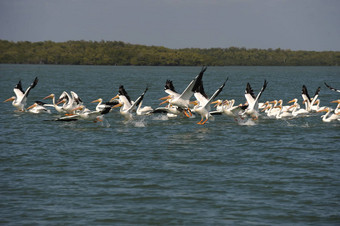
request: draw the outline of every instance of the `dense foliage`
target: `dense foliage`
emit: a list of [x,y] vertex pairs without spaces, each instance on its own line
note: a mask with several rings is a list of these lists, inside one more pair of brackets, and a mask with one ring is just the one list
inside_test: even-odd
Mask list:
[[202,49],[196,48],[176,49],[172,49],[156,46],[148,46],[125,43],[120,41],[79,41],[55,42],[50,41],[38,42],[13,42],[4,40],[0,40],[0,63],[21,64],[51,64],[94,65],[180,65],[186,66],[191,65],[227,66],[232,65],[288,65],[295,66],[304,65],[327,66],[340,65],[340,51],[325,51],[321,52],[311,51],[297,51],[277,49],[250,49],[233,47],[227,48],[218,48]]

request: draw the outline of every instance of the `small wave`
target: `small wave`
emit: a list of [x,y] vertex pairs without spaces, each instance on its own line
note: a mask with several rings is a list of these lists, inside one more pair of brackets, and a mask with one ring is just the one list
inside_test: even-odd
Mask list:
[[239,125],[252,126],[256,125],[256,123],[253,119],[249,118],[241,119],[242,118],[237,118],[235,119],[238,124]]

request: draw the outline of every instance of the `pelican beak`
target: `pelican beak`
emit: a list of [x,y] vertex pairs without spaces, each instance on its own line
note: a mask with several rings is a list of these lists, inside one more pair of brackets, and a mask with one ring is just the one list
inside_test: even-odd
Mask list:
[[72,110],[72,111],[81,110],[83,109],[83,106],[78,106],[80,107],[77,107],[73,109]]
[[306,100],[305,100],[301,103],[304,104],[306,103]]
[[56,102],[58,103],[55,105],[59,105],[61,103],[65,103],[67,101],[64,99],[60,100],[62,101]]
[[288,109],[289,110],[294,107],[296,107],[296,105],[295,104],[291,105]]
[[[115,108],[120,107],[124,104],[120,103],[115,105],[111,108]],[[112,102],[112,99],[111,100]]]
[[54,94],[50,94],[50,95],[43,98],[44,99],[53,98],[54,96]]
[[164,100],[172,98],[171,97],[169,94],[168,96],[160,98],[159,100]]
[[15,97],[12,97],[8,99],[3,102],[14,101],[15,99]]
[[340,101],[340,100],[335,100],[333,101],[329,102],[331,103],[339,103]]
[[291,100],[287,103],[291,103],[295,102],[295,99]]
[[35,104],[32,105],[27,108],[27,110],[28,110],[37,106],[36,102]]
[[198,101],[197,100],[195,101],[190,101],[189,104],[191,104],[195,106],[198,105]]
[[271,101],[268,103],[275,103],[275,101]]
[[98,99],[91,102],[92,103],[100,102],[100,99]]
[[120,95],[117,95],[111,99],[110,102],[120,97],[118,96]]
[[169,103],[169,99],[166,99],[166,100],[159,104],[160,105],[167,103]]
[[328,111],[327,107],[326,109],[319,110],[316,112],[327,112]]

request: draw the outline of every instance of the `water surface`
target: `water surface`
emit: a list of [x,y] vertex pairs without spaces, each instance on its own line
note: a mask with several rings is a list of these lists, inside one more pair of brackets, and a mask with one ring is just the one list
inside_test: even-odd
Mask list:
[[[340,123],[323,123],[319,114],[288,120],[278,120],[261,117],[258,122],[247,125],[240,125],[230,118],[219,115],[203,126],[196,124],[200,118],[169,119],[164,116],[137,117],[131,121],[125,121],[116,111],[106,115],[106,122],[101,124],[83,121],[71,122],[60,122],[50,121],[58,114],[42,115],[15,112],[10,103],[0,103],[0,223],[7,225],[44,224],[118,225],[133,224],[258,225],[340,225],[340,155],[339,151]],[[96,105],[89,102],[100,97],[107,101],[117,94],[119,85],[124,85],[131,98],[136,99],[148,85],[149,90],[145,96],[144,104],[156,108],[160,102],[158,98],[165,96],[163,89],[166,79],[172,79],[177,91],[182,91],[195,75],[200,71],[201,67],[129,67],[97,66],[7,65],[0,65],[0,96],[4,100],[13,95],[13,87],[21,78],[24,89],[32,82],[35,76],[39,76],[39,82],[29,95],[28,106],[53,92],[58,96],[64,91],[75,91],[83,100],[88,108],[94,109]],[[237,104],[245,102],[244,90],[248,81],[257,94],[266,78],[269,84],[261,99],[266,100],[281,99],[285,102],[297,97],[301,104],[301,86],[305,83],[311,95],[321,86],[320,99],[322,104],[336,108],[330,101],[339,99],[339,94],[329,90],[323,85],[323,81],[340,88],[340,67],[208,67],[203,79],[206,93],[210,95],[229,77],[225,88],[218,98],[235,99]]]

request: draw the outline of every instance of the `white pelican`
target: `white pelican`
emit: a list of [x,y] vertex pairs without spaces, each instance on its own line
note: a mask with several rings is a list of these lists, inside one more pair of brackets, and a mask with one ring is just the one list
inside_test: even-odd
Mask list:
[[35,103],[26,109],[31,113],[33,113],[37,114],[42,113],[46,113],[50,114],[51,112],[50,110],[45,107],[46,106],[50,106],[50,105],[40,101],[35,101]]
[[23,91],[21,81],[21,79],[18,83],[14,88],[13,90],[16,96],[14,96],[4,101],[4,102],[13,101],[12,104],[13,106],[17,108],[18,111],[24,111],[24,107],[25,108],[28,95],[31,90],[32,89],[36,86],[38,82],[38,78],[36,77],[32,84],[25,90],[27,91]]
[[291,112],[293,117],[300,115],[305,115],[309,113],[310,112],[305,109],[301,108],[299,110],[299,105],[297,104],[293,104],[290,108],[290,109],[288,110],[293,109]]
[[153,110],[152,114],[157,113],[166,113],[167,115],[167,117],[172,118],[176,117],[182,114],[186,116],[183,109],[177,106],[176,106],[169,104],[165,107],[159,107]]
[[92,111],[87,108],[83,105],[81,105],[72,110],[75,112],[78,112],[74,115],[63,117],[66,118],[80,118],[86,120],[90,120],[95,122],[99,122],[103,121],[103,118],[105,114],[109,113],[112,107],[108,105],[102,109],[98,111]]
[[340,90],[338,89],[336,89],[330,86],[324,82],[324,83],[326,86],[327,87],[331,90],[336,92],[340,92]]
[[64,91],[59,98],[58,101],[57,105],[61,103],[65,103],[63,106],[63,110],[64,110],[69,114],[71,115],[75,113],[74,110],[74,109],[83,105],[83,103],[82,101],[76,93],[70,90],[71,96],[65,91]]
[[292,115],[292,113],[288,111],[284,111],[282,106],[280,105],[279,105],[275,107],[279,109],[280,110],[276,113],[275,118],[278,119],[284,118],[288,117],[291,117]]
[[235,100],[233,99],[229,101],[227,100],[223,101],[222,108],[222,110],[220,111],[214,111],[209,113],[212,115],[214,115],[219,113],[219,112],[223,114],[224,115],[232,117],[235,119],[240,116],[239,113],[245,109],[240,108],[242,107],[240,106],[242,105],[234,106]]
[[131,119],[133,118],[132,113],[133,110],[135,110],[136,106],[139,105],[143,98],[147,89],[145,90],[141,96],[139,96],[135,102],[132,102],[125,89],[123,85],[122,84],[119,88],[118,94],[110,100],[112,101],[117,98],[119,98],[119,101],[120,103],[112,107],[112,108],[121,107],[120,109],[120,113],[127,119]]
[[326,114],[321,116],[323,122],[332,122],[330,121],[338,120],[340,117],[339,113],[334,113],[329,116],[329,114],[334,110],[328,107],[322,110],[317,111],[320,112],[326,112]]
[[144,92],[140,97],[139,103],[137,107],[136,114],[139,115],[148,115],[152,113],[153,112],[153,108],[150,106],[146,106],[142,107],[143,100],[144,96],[148,89],[148,87],[147,87]]
[[43,98],[43,100],[45,99],[52,98],[53,107],[54,107],[56,111],[59,111],[57,112],[64,114],[62,113],[66,113],[66,112],[63,108],[63,106],[58,106],[55,102],[55,96],[54,94],[50,94],[50,95]]
[[[205,94],[203,86],[203,81],[200,81],[195,90],[194,91],[194,95],[198,102],[198,103],[194,108],[194,112],[195,112],[201,115],[201,120],[196,124],[199,124],[204,125],[208,120],[210,115],[209,113],[210,109],[210,105],[213,100],[218,96],[223,89],[228,79],[226,79],[226,81],[221,85],[219,89],[217,89],[213,95],[210,98]],[[205,117],[205,121],[204,119]]]
[[340,98],[339,100],[335,100],[330,102],[331,103],[338,103],[337,107],[334,109],[334,111],[336,114],[340,112]]
[[98,98],[100,99],[97,99],[91,102],[91,103],[95,103],[98,102],[97,106],[96,107],[96,111],[101,111],[106,108],[108,107],[112,107],[120,103],[118,102],[120,101],[112,100],[114,101],[110,101],[103,103],[103,99],[102,98]]
[[251,115],[253,119],[257,119],[258,117],[258,103],[259,99],[266,88],[266,87],[268,83],[265,79],[264,82],[264,83],[260,91],[256,97],[255,96],[253,91],[249,83],[247,83],[247,86],[245,92],[245,97],[247,101],[248,105],[243,114],[243,115],[246,114]]
[[315,104],[311,106],[311,110],[315,112],[319,111],[317,110],[322,110],[326,108],[326,106],[321,106],[323,107],[318,106],[320,105],[320,99],[318,99],[313,103]]
[[167,80],[166,83],[164,90],[169,96],[161,98],[162,99],[166,99],[165,101],[160,104],[166,103],[169,103],[173,105],[177,106],[183,109],[186,116],[189,117],[191,116],[191,112],[189,108],[190,100],[198,84],[202,79],[203,75],[207,68],[208,67],[203,67],[200,72],[189,84],[184,91],[180,94],[175,91],[172,82],[173,81]]

